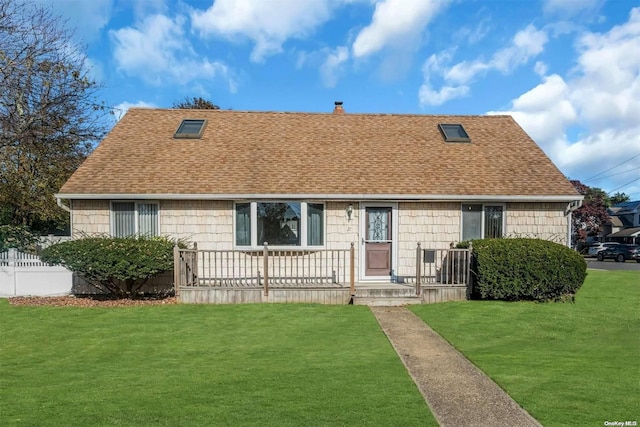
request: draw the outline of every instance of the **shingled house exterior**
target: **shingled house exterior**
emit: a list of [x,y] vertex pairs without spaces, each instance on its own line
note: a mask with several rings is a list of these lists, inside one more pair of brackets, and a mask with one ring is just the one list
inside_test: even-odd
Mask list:
[[445,250],[455,242],[484,237],[528,236],[569,244],[570,211],[582,198],[538,146],[510,116],[456,116],[373,114],[346,114],[337,102],[334,114],[161,109],[130,109],[55,196],[71,209],[72,237],[102,232],[117,236],[137,233],[170,236],[196,242],[201,250],[258,251],[267,241],[270,248],[308,251],[349,248],[354,242],[356,282],[400,282],[415,275],[416,247]]

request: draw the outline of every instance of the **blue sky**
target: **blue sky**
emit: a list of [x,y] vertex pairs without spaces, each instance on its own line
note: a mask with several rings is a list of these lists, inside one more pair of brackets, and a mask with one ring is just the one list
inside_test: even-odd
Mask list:
[[451,114],[511,114],[567,176],[611,192],[622,191],[640,200],[640,4],[625,0],[498,0],[488,1],[456,0],[91,0],[37,0],[68,20],[69,27],[75,27],[78,41],[85,44],[93,75],[105,86],[101,96],[119,118],[131,106],[165,108],[186,97],[201,96],[228,110],[331,112],[335,100],[342,100],[347,113]]

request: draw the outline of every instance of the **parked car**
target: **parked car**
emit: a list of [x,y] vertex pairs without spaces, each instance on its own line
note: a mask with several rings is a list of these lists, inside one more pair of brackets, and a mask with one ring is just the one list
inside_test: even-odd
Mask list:
[[587,255],[590,256],[597,256],[598,252],[608,248],[620,245],[620,243],[616,242],[607,242],[603,243],[597,243],[588,247],[588,250]]
[[615,246],[611,246],[597,253],[597,258],[600,262],[606,259],[613,259],[617,262],[624,262],[628,260],[634,260],[640,264],[640,245],[634,245],[620,244]]

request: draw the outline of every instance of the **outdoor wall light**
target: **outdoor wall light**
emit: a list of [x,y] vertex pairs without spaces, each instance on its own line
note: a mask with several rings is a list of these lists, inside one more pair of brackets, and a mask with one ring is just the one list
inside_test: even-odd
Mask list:
[[346,208],[346,212],[348,220],[351,221],[353,212],[354,209],[353,204],[349,204]]

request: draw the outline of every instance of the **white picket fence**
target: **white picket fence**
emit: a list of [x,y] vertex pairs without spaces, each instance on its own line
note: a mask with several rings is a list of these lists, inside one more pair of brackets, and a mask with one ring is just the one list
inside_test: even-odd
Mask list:
[[0,252],[0,297],[25,296],[47,296],[66,295],[71,293],[73,280],[73,273],[62,266],[51,266],[41,261],[38,256],[24,253],[15,249],[10,249],[6,252]]

